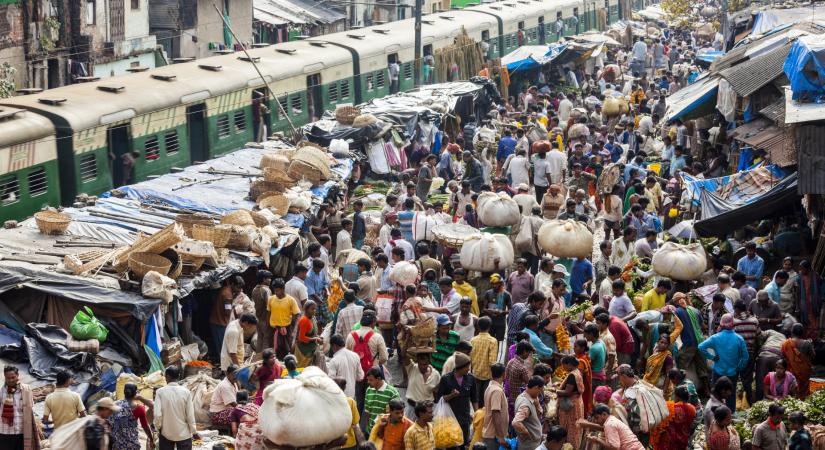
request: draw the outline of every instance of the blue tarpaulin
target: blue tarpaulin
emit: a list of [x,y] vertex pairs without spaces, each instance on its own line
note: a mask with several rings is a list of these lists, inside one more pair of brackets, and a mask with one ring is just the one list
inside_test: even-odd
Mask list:
[[725,53],[720,51],[709,51],[704,53],[697,55],[696,59],[704,62],[711,63],[717,58],[721,57]]
[[567,44],[551,44],[549,45],[541,45],[523,46],[504,56],[501,61],[502,66],[507,68],[510,73],[520,70],[526,70],[539,67],[550,62],[561,54],[567,48]]
[[781,181],[786,175],[782,169],[775,165],[765,165],[759,164],[742,171],[723,177],[708,179],[701,179],[682,174],[685,184],[683,195],[690,199],[693,204],[701,206],[702,217],[706,218],[715,216],[729,210],[751,203],[767,192]]
[[693,83],[686,86],[668,97],[667,108],[662,121],[668,123],[680,118],[684,120],[692,118],[694,112],[704,111],[703,106],[713,106],[717,97],[719,82],[719,78],[708,76],[702,76]]
[[783,67],[785,73],[790,82],[790,86],[793,93],[792,98],[798,101],[812,101],[821,102],[825,93],[825,43],[820,36],[802,36],[793,44]]

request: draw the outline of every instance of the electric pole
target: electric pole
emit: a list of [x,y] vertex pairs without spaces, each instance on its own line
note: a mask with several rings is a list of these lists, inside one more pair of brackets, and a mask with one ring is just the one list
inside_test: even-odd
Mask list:
[[414,9],[415,21],[414,29],[415,35],[414,43],[415,47],[414,54],[414,86],[417,87],[421,85],[421,77],[422,57],[421,53],[422,47],[422,38],[421,34],[422,30],[422,18],[423,0],[415,0],[415,5]]

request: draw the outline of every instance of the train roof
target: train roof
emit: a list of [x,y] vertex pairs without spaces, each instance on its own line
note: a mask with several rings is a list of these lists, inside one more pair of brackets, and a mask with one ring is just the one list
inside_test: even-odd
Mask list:
[[17,108],[2,106],[0,109],[0,149],[21,143],[48,138],[55,136],[55,129],[51,122],[46,118],[28,111]]
[[[263,84],[252,63],[245,60],[242,51],[230,54],[214,56],[189,62],[164,66],[137,73],[103,79],[98,81],[76,84],[48,90],[35,94],[0,100],[1,105],[35,111],[62,118],[68,127],[76,131],[116,122],[136,116],[179,105],[193,103],[248,87],[257,87]],[[287,78],[349,61],[352,57],[346,50],[331,46],[317,47],[304,40],[248,50],[275,93],[283,91],[278,89],[278,82]]]

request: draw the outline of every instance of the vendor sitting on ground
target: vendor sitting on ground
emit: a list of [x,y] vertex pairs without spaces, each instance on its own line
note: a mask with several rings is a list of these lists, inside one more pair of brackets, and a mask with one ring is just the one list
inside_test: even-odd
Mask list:
[[237,396],[238,388],[236,378],[236,374],[238,367],[234,365],[229,365],[226,370],[226,374],[225,378],[221,380],[215,388],[209,408],[209,414],[213,427],[220,428],[229,428],[231,424],[231,415],[237,404]]

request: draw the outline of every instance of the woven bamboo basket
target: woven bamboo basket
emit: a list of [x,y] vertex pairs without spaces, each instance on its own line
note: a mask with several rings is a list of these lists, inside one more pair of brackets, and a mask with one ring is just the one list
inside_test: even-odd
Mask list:
[[183,265],[183,269],[188,273],[186,274],[191,274],[195,271],[199,270],[203,264],[206,259],[205,257],[196,256],[187,254],[180,254]]
[[336,120],[340,123],[346,125],[352,125],[355,118],[362,114],[359,108],[352,106],[338,106],[335,111]]
[[49,235],[55,235],[64,233],[69,226],[72,220],[71,216],[66,214],[54,211],[40,211],[34,215],[37,226],[41,233]]
[[264,181],[283,184],[291,184],[295,181],[288,175],[288,168],[276,168],[268,167],[263,169]]
[[265,216],[258,212],[254,211],[250,211],[249,213],[253,220],[256,227],[263,227],[269,225],[270,225],[269,221]]
[[352,124],[353,128],[361,128],[377,123],[378,119],[373,115],[368,113],[366,114],[362,114],[354,118],[353,122]]
[[251,225],[256,225],[248,210],[243,209],[239,209],[222,216],[221,220],[221,224],[234,225],[244,226]]
[[283,192],[287,190],[288,186],[282,183],[268,182],[261,179],[252,182],[250,186],[250,198],[256,199],[263,194],[267,192]]
[[271,168],[280,169],[284,171],[287,169],[290,162],[290,158],[286,155],[278,153],[267,153],[262,156],[260,163],[260,168],[262,169]]
[[260,205],[261,202],[268,197],[269,197],[281,194],[279,192],[271,191],[267,191],[257,196],[256,200],[256,204]]
[[427,317],[415,325],[410,328],[410,333],[413,338],[430,338],[434,337],[436,330],[436,322],[431,316],[427,316]]
[[326,151],[324,147],[311,141],[303,140],[296,145],[296,149],[295,153],[292,154],[293,159],[298,152],[298,151],[306,147],[314,148],[324,152]]
[[227,243],[226,247],[231,249],[245,251],[249,250],[252,240],[251,236],[244,227],[238,226],[232,226],[231,228],[230,237]]
[[464,224],[450,223],[435,226],[432,230],[435,240],[447,247],[459,249],[463,246],[464,241],[471,236],[480,236],[479,230]]
[[192,232],[193,238],[199,240],[212,242],[216,248],[222,247],[226,247],[228,241],[229,241],[231,230],[231,225],[217,225],[209,226],[198,224],[194,224]]
[[307,147],[304,147],[294,156],[287,173],[291,179],[296,180],[306,179],[316,185],[331,178],[331,174],[328,157],[324,151]]
[[287,197],[281,194],[277,194],[265,198],[259,202],[259,207],[263,209],[266,208],[273,210],[277,215],[284,216],[288,211],[289,205],[289,201]]
[[157,254],[141,252],[131,253],[129,257],[128,264],[129,269],[141,280],[148,272],[153,271],[160,273],[162,275],[167,276],[170,270],[172,263],[167,259]]
[[207,215],[202,213],[196,213],[192,214],[180,214],[176,216],[175,221],[180,224],[183,228],[185,235],[192,238],[193,224],[210,225],[214,225],[213,219]]
[[129,257],[132,253],[138,253],[142,252],[155,254],[159,254],[173,246],[185,238],[183,228],[179,223],[175,222],[150,236],[139,234],[138,239],[130,246],[122,249],[118,249],[113,261],[113,265],[116,271],[121,272],[127,268]]

